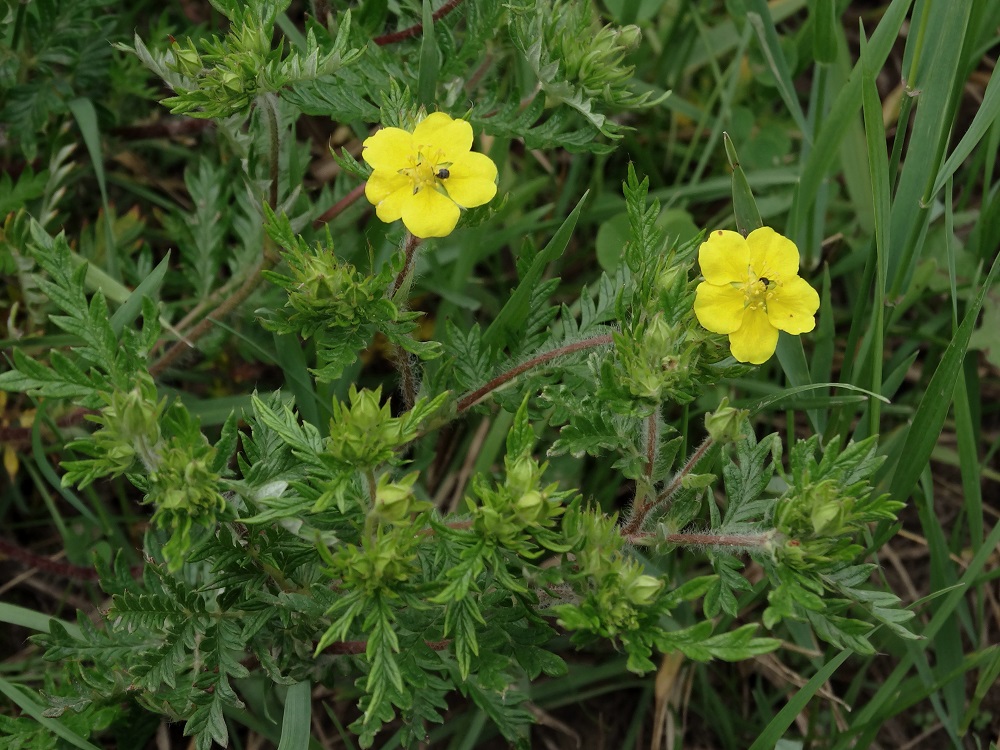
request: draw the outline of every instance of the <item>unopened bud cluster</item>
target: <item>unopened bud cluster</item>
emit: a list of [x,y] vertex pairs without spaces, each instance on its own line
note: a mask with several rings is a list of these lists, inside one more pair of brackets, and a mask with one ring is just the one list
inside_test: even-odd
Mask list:
[[559,63],[566,78],[577,83],[588,97],[600,97],[612,103],[620,98],[620,90],[626,87],[632,78],[633,67],[624,64],[625,56],[639,45],[642,31],[635,25],[620,27],[608,25],[598,29],[598,22],[589,3],[569,2],[556,2],[545,14],[543,32],[547,46]]

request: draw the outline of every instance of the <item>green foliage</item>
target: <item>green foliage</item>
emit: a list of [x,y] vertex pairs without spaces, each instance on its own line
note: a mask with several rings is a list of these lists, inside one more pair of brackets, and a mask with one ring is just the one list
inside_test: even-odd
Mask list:
[[339,261],[333,251],[333,240],[328,234],[325,242],[311,245],[293,232],[288,217],[277,218],[271,215],[266,227],[268,234],[282,250],[291,275],[265,271],[265,278],[288,291],[288,299],[284,308],[267,317],[264,322],[266,327],[279,333],[291,333],[316,340],[320,366],[312,371],[319,381],[335,381],[347,366],[355,361],[359,352],[370,343],[376,332],[383,334],[391,343],[426,360],[439,355],[439,346],[432,342],[421,342],[412,337],[421,314],[401,310],[387,295],[390,285],[402,269],[403,259],[401,254],[374,275],[361,274],[352,264]]
[[[872,559],[906,506],[882,487],[908,486],[925,468],[907,461],[905,445],[932,445],[933,434],[873,435],[885,420],[858,400],[825,392],[839,376],[848,385],[892,396],[906,377],[917,344],[908,343],[882,361],[881,342],[916,318],[948,356],[931,383],[964,375],[953,390],[970,525],[984,532],[972,363],[962,361],[979,309],[991,301],[976,266],[991,258],[989,225],[978,223],[961,264],[948,264],[951,279],[897,269],[900,298],[887,299],[881,257],[887,221],[906,226],[903,208],[890,215],[886,174],[866,183],[863,172],[826,180],[841,134],[851,129],[847,104],[828,100],[846,72],[845,42],[830,2],[781,39],[764,2],[726,3],[734,19],[688,5],[607,2],[608,24],[596,5],[562,0],[452,4],[364,2],[351,12],[325,12],[323,2],[297,27],[288,0],[213,0],[221,32],[176,27],[168,11],[156,27],[105,13],[105,5],[64,0],[9,4],[1,52],[3,158],[20,160],[0,178],[6,339],[13,344],[0,387],[36,429],[25,439],[4,412],[5,469],[29,490],[56,494],[82,513],[53,520],[69,552],[95,552],[103,590],[111,597],[100,616],[33,636],[47,669],[23,675],[52,717],[81,738],[126,734],[135,714],[182,723],[195,748],[235,745],[243,724],[267,733],[289,685],[332,689],[356,705],[347,727],[359,747],[423,745],[462,700],[516,748],[538,745],[534,719],[549,686],[572,685],[581,669],[573,648],[602,664],[611,649],[638,676],[658,670],[661,653],[699,663],[753,659],[779,653],[800,671],[823,670],[820,648],[917,656],[924,642]],[[725,339],[699,326],[693,312],[704,231],[733,223],[740,229],[786,217],[803,256],[803,276],[817,260],[820,242],[850,225],[844,248],[833,244],[818,329],[804,346],[782,338],[777,369],[756,370],[731,359]],[[375,127],[413,128],[429,111],[466,119],[477,134],[474,147],[499,164],[498,199],[465,215],[452,236],[420,242],[356,208],[371,173],[360,149]],[[135,95],[151,97],[140,63],[171,90],[155,123],[112,131],[110,111]],[[0,714],[11,747],[61,747],[50,726]],[[940,427],[949,404],[930,393],[884,418]],[[620,248],[611,243],[604,274],[588,272],[594,234],[608,219],[628,233]],[[910,203],[959,172],[958,159],[938,173],[897,176]],[[928,225],[893,234],[893,269],[919,257]],[[853,250],[866,244],[866,208],[853,204],[874,189],[881,231],[871,259]],[[887,49],[892,24],[902,22],[898,2],[866,48],[865,72]],[[926,533],[938,567],[935,582],[950,587],[949,543],[943,533]],[[929,123],[911,136],[943,155],[949,128]],[[762,405],[785,399],[787,432],[767,434],[772,417]],[[993,179],[990,157],[963,138],[961,157],[979,157],[983,184]],[[975,138],[1000,143],[986,121],[995,99],[985,99]],[[943,685],[963,668],[960,653],[942,652]],[[822,35],[815,79],[802,75],[813,37]],[[68,126],[82,130],[89,160],[78,166]],[[815,85],[808,119],[796,97],[799,82]],[[936,62],[985,45],[989,38],[924,58]],[[4,507],[30,517],[21,484]],[[952,291],[955,335],[937,298]],[[92,106],[98,118],[66,126],[67,116]],[[862,316],[874,282],[880,318]],[[87,168],[101,185],[101,201],[86,193]],[[842,369],[837,351],[868,353]],[[940,244],[950,252],[959,235],[950,224]],[[659,87],[664,80],[685,84],[677,98]],[[859,312],[841,316],[832,306],[849,299]],[[162,121],[175,140],[147,138]],[[132,45],[108,44],[138,25]],[[773,113],[774,88],[791,113]],[[885,145],[869,133],[869,155]]]

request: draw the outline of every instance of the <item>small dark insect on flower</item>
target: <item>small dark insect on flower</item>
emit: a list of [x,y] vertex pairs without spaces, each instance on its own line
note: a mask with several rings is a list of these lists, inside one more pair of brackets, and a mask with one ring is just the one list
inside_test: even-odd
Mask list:
[[760,277],[759,280],[765,287],[769,286],[771,282],[767,277]]
[[450,175],[449,169],[445,168],[440,168],[436,174],[437,179],[447,179]]

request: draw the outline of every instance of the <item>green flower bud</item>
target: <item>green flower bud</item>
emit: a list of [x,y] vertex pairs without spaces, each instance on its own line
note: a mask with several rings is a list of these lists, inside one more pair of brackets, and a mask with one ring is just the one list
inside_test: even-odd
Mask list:
[[540,492],[533,490],[524,494],[515,504],[517,511],[518,517],[527,522],[533,522],[537,520],[543,511],[545,502]]
[[664,269],[656,278],[655,285],[658,292],[667,292],[672,290],[679,276],[683,276],[687,279],[687,269],[685,266],[675,263]]
[[681,487],[685,489],[703,489],[709,487],[715,482],[717,477],[713,474],[708,473],[704,474],[694,473],[687,473],[681,479]]
[[829,536],[838,534],[843,521],[844,509],[843,504],[832,486],[824,486],[816,492],[816,501],[811,511],[810,518],[816,536]]
[[506,481],[506,485],[513,495],[523,494],[535,485],[538,467],[536,462],[527,456],[521,456],[508,463]]
[[644,605],[650,603],[657,595],[663,585],[662,581],[652,576],[642,574],[638,576],[628,583],[625,588],[625,595],[628,600],[636,605]]
[[369,390],[363,390],[357,394],[357,399],[352,399],[351,420],[354,426],[362,430],[372,429],[378,426],[381,420],[381,410],[379,402],[379,394]]
[[204,69],[204,65],[201,56],[192,45],[184,48],[177,44],[173,49],[174,59],[172,67],[178,72],[186,76],[193,78],[201,74]]
[[234,95],[238,95],[244,93],[244,88],[242,78],[236,73],[230,70],[223,70],[220,77],[220,82],[227,92]]
[[398,523],[410,515],[413,505],[413,493],[412,488],[418,475],[416,471],[396,482],[391,482],[386,473],[379,477],[375,495],[375,500],[373,512],[380,521],[388,523]]
[[675,339],[671,326],[667,323],[662,314],[657,314],[650,322],[643,338],[643,343],[648,350],[659,356],[670,355],[674,347]]
[[642,35],[641,29],[635,25],[631,24],[620,28],[618,31],[618,36],[619,44],[626,48],[632,49],[637,47],[641,41]]
[[742,423],[749,413],[745,410],[737,409],[728,405],[728,398],[724,398],[718,409],[714,413],[706,414],[705,421],[706,429],[713,441],[721,445],[741,440],[744,436],[740,430]]

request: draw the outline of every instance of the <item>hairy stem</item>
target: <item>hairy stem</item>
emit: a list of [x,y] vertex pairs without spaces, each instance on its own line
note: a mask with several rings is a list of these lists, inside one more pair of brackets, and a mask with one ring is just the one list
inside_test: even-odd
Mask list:
[[712,437],[706,437],[684,465],[675,475],[668,486],[651,501],[642,503],[633,509],[632,519],[622,528],[622,535],[630,538],[636,535],[641,528],[649,514],[655,507],[669,500],[681,485],[683,478],[689,474],[713,444]]
[[658,446],[659,432],[658,415],[658,408],[647,419],[647,440],[646,453],[647,463],[645,471],[647,478],[652,478]]
[[394,361],[400,376],[399,388],[403,396],[405,410],[411,410],[416,400],[418,385],[412,355],[400,346],[395,346],[393,356]]
[[652,532],[641,532],[627,536],[628,540],[635,544],[648,544],[661,541],[682,546],[720,547],[743,548],[763,548],[774,540],[774,531],[757,533],[743,534],[714,534],[710,532],[673,533],[662,536]]
[[275,210],[278,204],[278,193],[280,173],[280,137],[277,110],[277,101],[273,94],[265,94],[260,99],[260,105],[268,117],[270,141],[270,149],[269,174],[270,180],[269,203],[271,209]]
[[389,294],[389,300],[393,299],[405,282],[411,275],[415,264],[416,252],[421,240],[407,231],[404,243],[405,262],[403,268],[397,276],[394,281]]
[[[37,569],[44,572],[64,578],[82,581],[99,581],[99,574],[96,568],[89,566],[82,566],[56,560],[38,554],[0,537],[0,555],[28,567]],[[130,570],[133,577],[138,578],[142,576],[143,565],[132,566]]]
[[457,413],[460,414],[475,405],[490,393],[502,387],[520,375],[530,370],[560,357],[577,352],[610,344],[613,340],[611,334],[606,334],[569,344],[538,355],[494,378],[484,385],[460,398],[457,405]]

